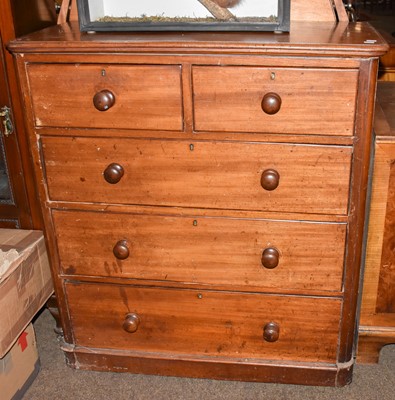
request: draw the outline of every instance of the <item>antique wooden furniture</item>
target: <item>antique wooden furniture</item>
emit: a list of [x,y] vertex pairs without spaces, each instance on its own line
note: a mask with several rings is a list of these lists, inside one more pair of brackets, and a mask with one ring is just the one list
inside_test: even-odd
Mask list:
[[26,117],[64,333],[63,349],[70,365],[78,368],[199,377],[339,386],[351,381],[354,353],[357,297],[362,246],[373,111],[378,59],[388,47],[372,27],[364,24],[294,22],[290,34],[252,33],[81,34],[76,23],[47,29],[12,42],[9,47],[15,56],[26,109]]
[[55,23],[56,19],[54,2],[43,0],[1,0],[0,15],[0,228],[14,228],[39,229],[42,225],[35,187],[30,157],[24,127],[23,111],[21,106],[15,70],[11,54],[6,49],[6,44],[16,37],[37,30]]
[[375,134],[375,155],[367,249],[364,278],[362,304],[359,329],[358,362],[378,362],[380,350],[384,345],[395,342],[395,261],[394,248],[395,232],[394,228],[395,218],[395,82],[379,82],[378,89],[374,128]]
[[[379,81],[390,81],[395,82],[395,36],[391,35],[386,32],[380,32],[389,45],[390,47],[388,52],[380,58],[379,71]],[[395,34],[395,27],[394,32]]]

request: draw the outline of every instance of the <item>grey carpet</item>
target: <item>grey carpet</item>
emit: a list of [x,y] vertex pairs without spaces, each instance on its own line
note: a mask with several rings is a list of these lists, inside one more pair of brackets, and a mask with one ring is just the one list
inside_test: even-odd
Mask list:
[[373,365],[355,365],[353,384],[342,388],[334,388],[240,382],[139,375],[116,373],[84,371],[73,370],[65,365],[63,354],[59,347],[56,336],[53,332],[54,321],[46,309],[37,319],[34,324],[37,338],[39,355],[41,362],[41,370],[38,376],[23,398],[27,400],[120,400],[128,399],[139,400],[169,399],[198,400],[224,399],[229,400],[256,400],[260,399],[281,400],[307,400],[311,399],[328,400],[395,400],[395,345],[387,346],[382,350],[379,364]]

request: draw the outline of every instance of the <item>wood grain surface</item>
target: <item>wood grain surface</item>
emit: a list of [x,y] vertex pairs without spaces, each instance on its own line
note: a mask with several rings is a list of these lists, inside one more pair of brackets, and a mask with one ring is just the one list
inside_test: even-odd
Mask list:
[[[298,212],[328,214],[347,214],[352,147],[340,146],[309,146],[286,144],[273,144],[184,141],[85,138],[77,137],[42,137],[42,146],[50,200],[71,201],[194,207]],[[261,187],[261,174],[268,169],[276,169],[281,177],[278,189],[268,191]],[[117,184],[108,184],[103,177],[103,172],[111,162],[123,166],[124,175]]]
[[[341,301],[337,299],[298,297],[270,296],[232,292],[199,291],[107,285],[68,283],[66,289],[71,314],[74,337],[77,345],[95,348],[128,349],[177,355],[214,356],[282,360],[334,362],[336,358],[337,343],[336,339],[338,330]],[[268,342],[263,339],[263,327],[272,320],[280,325],[279,339],[275,342]],[[137,313],[141,321],[137,331],[133,334],[124,331],[122,327],[127,313]]]
[[[57,66],[49,64],[33,64],[28,67],[29,83],[33,94],[32,98],[35,116],[36,126],[51,126],[93,128],[114,128],[168,130],[182,130],[181,84],[181,66],[148,66],[90,65],[68,64],[62,65],[62,74],[59,75]],[[103,90],[108,90],[113,93],[115,100],[114,106],[105,111],[99,111],[94,107],[93,100],[95,94]]]
[[[352,135],[353,131],[358,72],[356,70],[293,69],[288,68],[224,67],[195,66],[192,71],[195,120],[195,127],[196,131],[235,132],[260,132],[325,135]],[[273,115],[269,115],[262,111],[261,103],[263,98],[266,93],[276,93],[282,100],[280,111]]]
[[[109,212],[96,213],[54,210],[53,215],[63,274],[128,278],[174,282],[218,285],[227,288],[240,287],[244,290],[266,291],[275,288],[283,290],[296,289],[303,293],[310,290],[341,291],[346,224],[314,223],[291,221],[254,220],[237,218],[182,217],[155,215],[138,215]],[[261,261],[263,250],[274,247],[280,253],[278,266],[272,269],[265,268]],[[113,255],[114,246],[121,240],[126,240],[130,255],[121,261]]]

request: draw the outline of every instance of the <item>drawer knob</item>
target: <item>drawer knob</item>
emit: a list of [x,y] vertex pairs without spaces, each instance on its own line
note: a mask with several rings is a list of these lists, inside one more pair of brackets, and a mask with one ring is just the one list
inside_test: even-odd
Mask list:
[[279,183],[280,176],[279,174],[276,170],[270,169],[264,170],[261,176],[261,184],[262,188],[268,191],[270,191],[274,190],[278,187]]
[[263,331],[263,337],[265,341],[270,342],[276,342],[279,338],[280,328],[278,324],[274,322],[269,322],[264,326]]
[[125,240],[121,240],[117,242],[113,249],[113,253],[116,258],[120,260],[124,260],[128,258],[130,254],[127,241]]
[[96,109],[100,111],[105,111],[111,108],[115,103],[115,97],[113,93],[109,90],[102,90],[94,95],[93,99],[93,103]]
[[124,174],[124,170],[122,166],[116,163],[110,163],[103,172],[104,178],[107,182],[111,184],[115,184],[119,182],[123,176]]
[[273,248],[266,248],[263,252],[261,261],[263,266],[268,269],[273,269],[277,267],[279,262],[279,253],[277,249]]
[[282,101],[280,96],[276,93],[271,92],[266,94],[265,94],[262,100],[261,106],[263,111],[267,114],[271,115],[275,114],[280,110]]
[[126,315],[123,325],[123,328],[126,332],[131,333],[135,333],[138,329],[140,322],[140,317],[135,313],[130,313]]

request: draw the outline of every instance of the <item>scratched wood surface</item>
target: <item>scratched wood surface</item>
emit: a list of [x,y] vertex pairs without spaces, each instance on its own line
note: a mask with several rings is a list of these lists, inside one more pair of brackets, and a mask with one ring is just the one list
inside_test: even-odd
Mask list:
[[[77,346],[88,346],[93,348],[126,349],[172,355],[191,355],[265,359],[309,361],[314,362],[335,362],[341,301],[337,299],[298,297],[271,296],[230,292],[213,292],[201,290],[189,290],[165,289],[109,285],[78,284],[68,283],[66,289],[71,314],[73,331]],[[280,328],[279,339],[275,342],[268,342],[263,339],[263,326],[272,321],[277,323]],[[125,332],[122,327],[127,313],[136,313],[140,319],[140,325],[135,333]],[[102,332],[105,332],[106,339],[103,343]],[[103,314],[102,310],[112,310]]]
[[[74,137],[42,137],[42,145],[50,199],[54,200],[190,207],[282,211],[327,214],[347,214],[347,209],[352,148],[344,146],[315,146],[245,143],[150,140],[88,138]],[[124,170],[124,175],[116,185],[107,183],[102,174],[111,163],[118,163]],[[279,186],[274,190],[265,190],[261,185],[262,173],[269,169],[275,169],[279,174]]]
[[[58,246],[63,273],[69,275],[129,278],[170,282],[215,285],[229,289],[237,287],[244,290],[266,291],[275,288],[282,291],[292,289],[304,292],[314,290],[326,291],[329,296],[332,291],[341,291],[343,268],[346,224],[318,223],[287,221],[254,220],[237,218],[183,217],[155,215],[138,215],[109,212],[95,213],[59,210],[53,212]],[[261,261],[264,250],[274,248],[279,252],[278,266],[272,269],[265,268]],[[118,260],[112,251],[118,242],[125,240],[130,254],[126,259]]]
[[[151,66],[85,65],[74,64],[62,66],[62,73],[59,77],[57,66],[49,64],[34,64],[29,66],[28,71],[30,85],[33,93],[33,104],[37,126],[87,127],[110,128],[114,127],[129,129],[182,130],[181,75],[180,66]],[[106,111],[100,111],[96,109],[93,103],[94,96],[104,90],[110,90],[114,96],[114,105]],[[57,88],[49,91],[48,88]]]
[[[301,134],[305,133],[327,135],[352,135],[353,131],[358,72],[354,70],[341,70],[275,68],[211,67],[193,67],[193,86],[195,125],[196,131],[235,132],[264,132]],[[260,104],[265,94],[275,92],[281,99],[281,106],[278,112],[272,115],[264,113]]]

